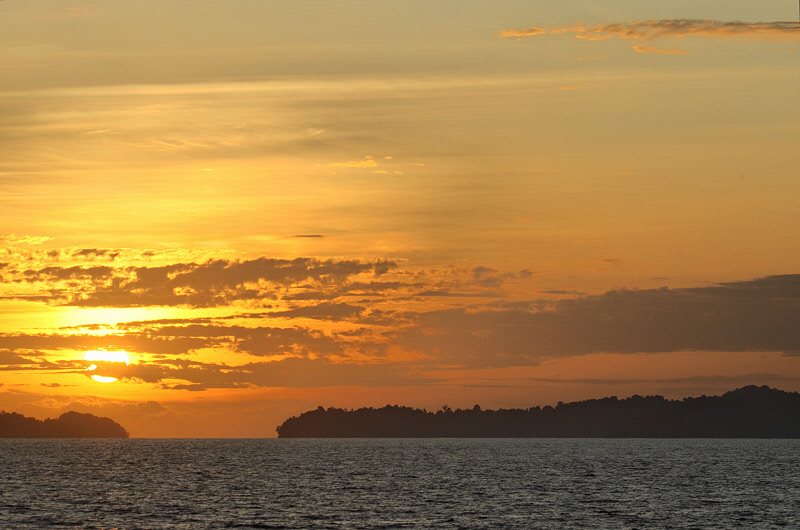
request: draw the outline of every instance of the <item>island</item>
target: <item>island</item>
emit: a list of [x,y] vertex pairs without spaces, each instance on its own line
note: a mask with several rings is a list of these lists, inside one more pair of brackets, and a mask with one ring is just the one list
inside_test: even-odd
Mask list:
[[16,413],[0,412],[0,438],[128,438],[129,434],[122,426],[109,418],[95,416],[91,414],[69,411],[54,419],[39,420]]
[[482,410],[477,404],[471,409],[452,409],[446,405],[436,412],[394,405],[381,408],[362,408],[355,410],[321,407],[286,420],[277,428],[278,438],[453,438],[698,438],[800,438],[800,394],[766,387],[751,385],[716,396],[691,397],[680,400],[668,400],[661,396],[634,396],[623,399],[611,397],[525,409]]

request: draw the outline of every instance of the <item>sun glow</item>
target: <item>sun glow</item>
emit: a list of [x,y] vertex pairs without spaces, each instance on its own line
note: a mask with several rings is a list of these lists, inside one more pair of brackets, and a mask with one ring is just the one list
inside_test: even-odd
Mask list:
[[[87,373],[98,370],[98,363],[106,369],[109,367],[109,363],[124,363],[126,366],[130,364],[130,358],[128,353],[123,350],[113,351],[93,350],[87,352],[83,359],[87,361],[92,361],[96,362],[87,368]],[[93,374],[89,377],[98,382],[105,383],[110,383],[115,381],[119,378],[105,375]]]

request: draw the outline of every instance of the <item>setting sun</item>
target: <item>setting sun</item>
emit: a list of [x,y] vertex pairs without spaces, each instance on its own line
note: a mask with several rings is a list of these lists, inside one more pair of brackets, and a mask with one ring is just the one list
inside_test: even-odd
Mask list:
[[[130,364],[130,359],[128,354],[125,350],[113,351],[94,350],[86,352],[83,360],[96,362],[87,368],[87,371],[96,371],[101,366],[105,372],[108,369],[106,363],[124,363],[126,366]],[[103,383],[110,383],[115,381],[119,378],[106,375],[92,374],[91,377],[95,381]]]

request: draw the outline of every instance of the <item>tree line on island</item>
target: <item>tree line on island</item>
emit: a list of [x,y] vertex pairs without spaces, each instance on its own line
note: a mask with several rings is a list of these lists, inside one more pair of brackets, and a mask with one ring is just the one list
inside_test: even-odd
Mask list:
[[69,411],[54,419],[39,420],[16,413],[0,412],[0,438],[128,438],[129,434],[123,427],[109,418],[99,417],[89,414]]
[[453,410],[446,406],[435,412],[394,405],[381,408],[362,408],[354,410],[321,407],[288,419],[277,428],[278,438],[393,438],[416,437],[510,438],[563,437],[594,438],[800,438],[800,394],[751,385],[716,396],[704,396],[679,400],[668,400],[661,396],[634,396],[624,399],[611,397],[525,409],[482,410],[477,404],[471,409]]

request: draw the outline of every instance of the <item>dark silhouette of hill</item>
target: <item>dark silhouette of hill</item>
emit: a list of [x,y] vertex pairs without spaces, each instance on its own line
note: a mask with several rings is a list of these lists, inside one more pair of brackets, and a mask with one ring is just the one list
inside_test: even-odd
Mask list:
[[519,437],[700,438],[800,438],[800,395],[766,387],[748,386],[717,396],[704,396],[679,400],[668,400],[660,396],[634,396],[624,399],[612,397],[527,409],[482,410],[477,404],[473,409],[453,410],[446,406],[435,412],[398,406],[349,410],[320,407],[287,420],[277,428],[279,438],[412,437]]
[[70,411],[63,414],[55,419],[38,420],[15,413],[0,412],[0,438],[128,438],[129,434],[121,425],[108,418]]

